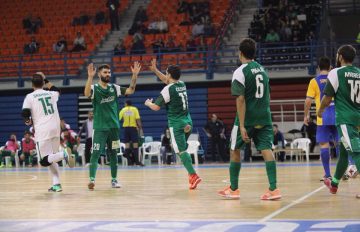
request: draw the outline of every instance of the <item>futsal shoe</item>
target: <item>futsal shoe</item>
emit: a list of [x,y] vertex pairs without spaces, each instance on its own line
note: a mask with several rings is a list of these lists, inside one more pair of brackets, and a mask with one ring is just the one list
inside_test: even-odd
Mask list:
[[49,187],[48,192],[62,192],[62,189],[61,184],[58,184],[54,185],[50,188]]
[[323,177],[323,178],[320,179],[320,181],[324,181],[326,178],[332,180],[332,177],[331,176],[327,177],[326,176],[325,174]]
[[70,148],[68,147],[64,149],[64,158],[69,167],[72,168],[75,166],[75,155],[73,155]]
[[338,188],[337,186],[333,186],[331,183],[331,180],[327,179],[325,179],[324,182],[325,185],[329,188],[330,192],[330,193],[335,194],[337,193]]
[[94,190],[95,185],[95,181],[93,180],[91,180],[88,185],[88,189],[92,191],[93,190]]
[[194,174],[189,175],[189,189],[191,190],[196,189],[197,186],[202,180],[196,173]]
[[231,188],[231,186],[229,186],[224,189],[225,190],[218,191],[218,195],[224,198],[229,199],[240,199],[240,193],[239,189],[237,189],[233,191]]
[[111,183],[112,188],[121,188],[121,184],[117,182],[119,181],[116,180],[112,180]]
[[277,200],[282,198],[280,197],[282,197],[279,189],[276,189],[272,191],[268,189],[260,198],[262,200]]

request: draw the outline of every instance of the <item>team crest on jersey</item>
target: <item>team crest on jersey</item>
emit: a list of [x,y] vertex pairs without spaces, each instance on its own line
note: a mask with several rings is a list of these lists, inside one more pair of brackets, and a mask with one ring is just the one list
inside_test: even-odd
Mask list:
[[112,88],[111,87],[109,91],[111,92],[114,92],[114,89]]

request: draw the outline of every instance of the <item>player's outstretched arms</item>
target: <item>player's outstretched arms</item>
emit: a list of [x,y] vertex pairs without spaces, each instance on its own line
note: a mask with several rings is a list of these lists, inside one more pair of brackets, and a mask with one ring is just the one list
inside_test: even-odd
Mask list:
[[160,110],[160,106],[157,105],[153,103],[153,99],[147,99],[144,104],[150,108],[151,110],[156,111]]
[[132,73],[132,77],[131,80],[130,85],[126,90],[125,95],[130,95],[134,93],[135,92],[136,84],[138,76],[139,73],[141,69],[141,65],[140,64],[137,60],[131,68]]
[[90,97],[91,93],[91,85],[93,80],[93,76],[94,77],[96,73],[96,69],[93,64],[94,63],[90,63],[87,68],[88,73],[88,77],[85,87],[84,92],[84,96],[89,97]]
[[156,59],[152,59],[151,62],[150,66],[149,67],[150,70],[155,73],[155,74],[163,83],[168,84],[167,81],[166,75],[165,75],[161,72],[158,70],[156,65],[157,61]]

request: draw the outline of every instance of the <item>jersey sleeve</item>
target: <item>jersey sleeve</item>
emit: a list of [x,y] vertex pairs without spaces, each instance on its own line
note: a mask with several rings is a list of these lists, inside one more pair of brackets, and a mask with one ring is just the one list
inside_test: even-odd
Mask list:
[[93,100],[94,98],[94,85],[91,85],[91,90],[90,99]]
[[31,104],[29,95],[27,95],[24,100],[23,104],[22,109],[31,109]]
[[244,95],[245,91],[245,77],[243,72],[243,68],[241,67],[237,69],[233,74],[231,88],[231,93],[233,96],[237,96]]
[[333,97],[337,91],[338,90],[339,82],[337,73],[337,69],[332,69],[328,75],[328,80],[325,86],[324,93],[324,94],[328,96],[332,96]]
[[314,99],[316,96],[317,95],[316,90],[317,88],[316,87],[317,83],[316,83],[315,79],[312,79],[309,84],[308,87],[307,91],[306,96]]
[[126,87],[122,87],[118,85],[114,84],[115,89],[116,87],[117,97],[124,95],[125,95],[127,87],[126,89]]
[[154,104],[160,107],[164,106],[166,104],[165,101],[163,97],[163,95],[159,95],[157,99],[155,100]]
[[136,108],[134,108],[135,115],[135,119],[140,119],[140,115],[138,109]]
[[169,86],[167,86],[161,91],[161,95],[163,99],[165,104],[170,102],[170,95]]

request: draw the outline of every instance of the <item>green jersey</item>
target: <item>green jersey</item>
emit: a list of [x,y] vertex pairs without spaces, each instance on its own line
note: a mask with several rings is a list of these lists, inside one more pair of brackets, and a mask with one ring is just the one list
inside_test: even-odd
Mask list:
[[103,129],[105,130],[115,128],[120,128],[119,121],[119,106],[118,97],[125,94],[126,88],[119,86],[115,84],[108,84],[106,89],[102,88],[99,84],[91,85],[91,98],[93,107],[94,119],[93,125],[93,129]]
[[164,106],[165,104],[168,118],[169,126],[175,126],[184,121],[191,122],[191,118],[189,113],[187,92],[185,83],[181,81],[177,81],[179,82],[169,84],[163,88],[159,97],[156,99],[155,104],[159,106]]
[[[270,108],[270,93],[269,78],[266,72],[262,66],[255,61],[250,62],[242,65],[236,70],[233,75],[231,87],[231,92],[233,96],[244,96],[246,105],[245,122],[245,126],[259,126],[272,125],[271,115]],[[236,120],[237,120],[238,115],[237,113]]]
[[344,66],[342,67],[333,69],[328,75],[328,81],[325,87],[324,92],[326,96],[334,97],[335,104],[336,120],[336,125],[347,124],[351,124],[356,126],[360,126],[360,69],[354,66]]

